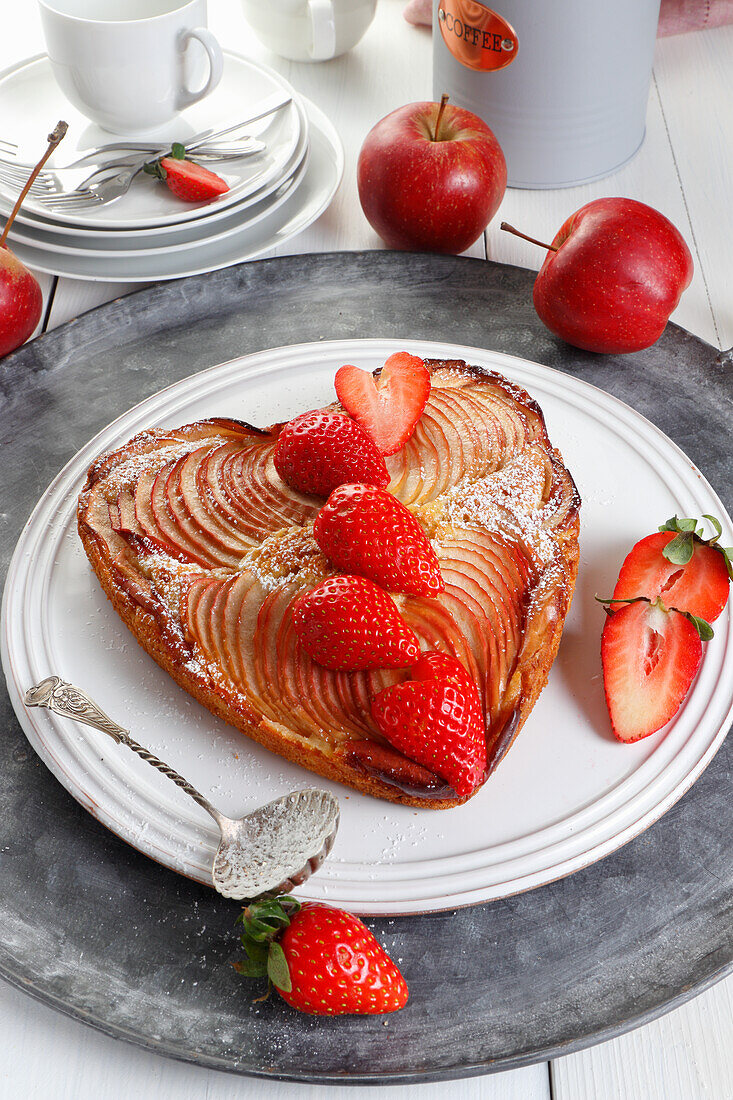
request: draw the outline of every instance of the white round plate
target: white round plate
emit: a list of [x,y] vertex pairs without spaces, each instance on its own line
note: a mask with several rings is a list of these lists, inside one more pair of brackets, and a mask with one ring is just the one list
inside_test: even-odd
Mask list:
[[13,239],[12,251],[28,266],[38,271],[85,280],[109,282],[145,282],[178,278],[214,270],[254,258],[283,244],[312,224],[330,204],[341,180],[344,166],[343,151],[338,135],[326,116],[309,101],[304,100],[310,131],[309,160],[299,185],[288,189],[285,201],[280,204],[278,198],[263,201],[267,209],[255,224],[251,208],[240,220],[235,217],[226,232],[209,239],[205,235],[178,248],[176,244],[145,254],[147,250],[126,250],[117,254],[104,251],[100,256],[82,248],[49,252],[40,237],[31,244]]
[[[290,181],[303,164],[309,150],[309,122],[302,96],[293,104],[301,120],[299,140],[290,159],[282,171],[282,175],[247,197],[224,207],[218,206],[205,217],[152,228],[122,229],[96,228],[65,225],[38,218],[33,215],[23,217],[21,226],[17,216],[11,228],[9,239],[63,253],[77,249],[87,250],[96,248],[105,252],[116,250],[129,252],[134,249],[167,247],[206,237],[210,240],[235,222],[242,224],[258,211]],[[0,195],[0,217],[7,218],[12,208],[11,203]]]
[[[48,253],[81,259],[100,258],[107,260],[116,258],[135,259],[165,257],[174,246],[178,259],[201,246],[223,242],[244,228],[251,228],[277,211],[295,191],[304,178],[310,162],[310,148],[305,147],[296,154],[296,162],[276,190],[266,198],[244,209],[239,206],[227,210],[228,217],[218,221],[213,225],[207,220],[180,227],[174,241],[167,240],[165,234],[155,232],[136,240],[118,242],[116,233],[88,235],[83,243],[72,245],[50,233],[26,229],[16,231],[14,224],[8,238],[15,250],[18,244],[25,244]],[[138,247],[143,240],[147,247]],[[121,242],[122,248],[114,247]]]
[[[231,190],[211,203],[183,204],[166,188],[144,174],[136,178],[127,194],[113,203],[89,208],[82,213],[55,213],[29,195],[23,204],[27,213],[54,223],[104,229],[148,228],[210,217],[216,211],[242,200],[271,182],[277,183],[300,138],[301,117],[295,105],[297,94],[278,73],[239,55],[224,50],[225,62],[221,83],[209,96],[186,110],[151,139],[147,134],[144,140],[179,141],[208,128],[221,129],[252,112],[257,103],[276,93],[294,98],[288,107],[247,127],[247,132],[267,143],[267,150],[260,156],[225,163],[222,169]],[[21,142],[20,159],[26,160],[29,153],[26,134],[47,134],[50,119],[64,118],[70,126],[57,155],[62,165],[91,149],[117,139],[89,121],[66,100],[55,81],[47,54],[24,60],[0,74],[0,114],[5,139]],[[18,196],[0,183],[5,207]]]
[[[633,410],[596,388],[546,367],[490,351],[434,343],[390,339],[317,343],[261,352],[193,375],[147,399],[103,430],[59,474],[37,506],[21,536],[9,570],[3,602],[2,655],[12,702],[29,740],[42,759],[79,802],[119,836],[168,867],[207,883],[218,836],[205,813],[162,776],[103,735],[40,709],[27,710],[21,703],[26,688],[52,673],[88,689],[107,713],[130,729],[135,738],[183,774],[226,814],[235,817],[292,789],[322,784],[340,797],[341,825],[331,858],[300,892],[304,898],[330,901],[361,913],[396,914],[443,910],[502,897],[556,880],[612,852],[659,818],[702,772],[721,743],[733,703],[733,662],[727,662],[733,631],[729,610],[720,617],[691,692],[675,719],[661,732],[633,745],[620,744],[611,734],[603,696],[598,644],[604,615],[593,594],[611,592],[621,561],[632,544],[674,513],[684,516],[718,515],[724,526],[723,543],[733,543],[733,528],[712,488],[675,444]],[[218,720],[175,685],[140,648],[110,606],[88,564],[76,532],[75,503],[91,459],[145,428],[178,425],[211,415],[237,416],[262,426],[332,400],[334,371],[347,361],[372,370],[397,348],[436,358],[461,358],[499,371],[528,389],[545,410],[551,439],[560,448],[582,494],[581,568],[575,598],[550,680],[512,749],[483,789],[463,807],[445,811],[394,806],[318,778],[273,755]]]

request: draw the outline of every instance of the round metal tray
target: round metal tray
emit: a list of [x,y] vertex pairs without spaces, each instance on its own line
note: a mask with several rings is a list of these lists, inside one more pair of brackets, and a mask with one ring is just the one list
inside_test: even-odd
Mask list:
[[[729,840],[729,781],[733,750],[727,742],[692,789],[653,827],[610,857],[559,882],[507,900],[450,913],[368,921],[405,973],[412,993],[407,1008],[390,1017],[309,1018],[290,1011],[276,996],[261,1005],[228,964],[236,956],[235,904],[152,863],[109,833],[76,804],[30,751],[3,689],[0,699],[0,922],[0,975],[40,1000],[105,1032],[166,1055],[233,1072],[300,1081],[389,1083],[438,1080],[511,1068],[576,1050],[650,1020],[711,985],[733,967],[733,854]],[[542,328],[531,305],[532,272],[482,261],[402,253],[370,252],[288,257],[263,261],[145,290],[95,310],[20,349],[0,363],[0,568],[4,577],[16,539],[33,506],[59,468],[102,426],[144,397],[188,374],[247,352],[320,338],[388,336],[446,340],[497,349],[542,362],[597,384],[635,407],[677,441],[731,508],[728,404],[732,379],[716,363],[715,349],[671,324],[655,347],[629,357],[595,356],[567,347]]]

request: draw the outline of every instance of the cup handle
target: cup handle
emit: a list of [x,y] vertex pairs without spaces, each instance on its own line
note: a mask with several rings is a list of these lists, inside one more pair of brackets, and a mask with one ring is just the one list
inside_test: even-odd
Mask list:
[[308,7],[311,24],[312,43],[310,54],[312,60],[327,60],[333,58],[336,53],[335,15],[333,0],[309,0]]
[[223,57],[220,45],[214,35],[207,28],[196,28],[185,32],[181,42],[181,48],[184,53],[188,42],[192,39],[196,39],[202,44],[208,56],[210,68],[208,80],[203,88],[196,92],[191,92],[185,87],[179,92],[176,109],[181,110],[200,100],[210,93],[220,82],[223,72]]

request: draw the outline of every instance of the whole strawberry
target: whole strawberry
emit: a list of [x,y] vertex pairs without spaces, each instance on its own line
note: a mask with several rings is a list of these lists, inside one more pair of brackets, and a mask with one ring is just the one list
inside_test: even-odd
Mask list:
[[235,970],[247,977],[267,976],[286,1002],[300,1011],[314,1015],[381,1014],[400,1010],[408,1000],[408,990],[403,976],[372,934],[360,920],[345,911],[316,903],[301,905],[294,897],[285,896],[251,904],[237,919],[243,926],[241,941],[248,959],[234,964]]
[[315,661],[330,669],[348,671],[367,669],[406,667],[414,662],[420,653],[418,639],[404,621],[391,597],[373,582],[361,577],[335,575],[296,599],[293,610],[293,623],[301,645]]
[[423,655],[411,670],[412,680],[385,688],[373,698],[371,708],[375,723],[386,739],[409,758],[421,764],[448,781],[459,796],[469,795],[484,778],[487,764],[485,726],[478,689],[465,668],[455,657],[431,651]]
[[327,497],[337,487],[345,483],[360,482],[377,486],[386,486],[390,479],[384,459],[371,438],[354,420],[343,414],[325,411],[311,411],[296,417],[285,425],[279,435],[273,457],[276,470],[283,481],[300,492]]
[[314,536],[324,554],[342,571],[367,577],[388,590],[417,595],[436,596],[445,588],[436,554],[427,536],[413,514],[391,494],[383,489],[361,484],[341,485],[333,491],[314,522]]

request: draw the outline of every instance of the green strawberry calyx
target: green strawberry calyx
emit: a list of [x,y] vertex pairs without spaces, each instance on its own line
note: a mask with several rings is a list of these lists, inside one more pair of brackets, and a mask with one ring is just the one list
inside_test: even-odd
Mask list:
[[659,528],[659,532],[673,532],[676,536],[669,541],[662,551],[663,556],[672,563],[678,565],[686,565],[692,558],[696,544],[707,545],[721,553],[724,559],[730,579],[733,580],[733,547],[724,548],[718,544],[722,533],[722,526],[717,518],[706,514],[702,517],[709,522],[715,533],[710,538],[704,538],[704,530],[702,526],[698,527],[698,521],[693,518],[680,518],[675,515]]
[[186,151],[185,146],[181,143],[173,143],[169,152],[156,159],[145,164],[143,170],[147,174],[164,181],[167,177],[167,173],[161,162],[164,159],[186,160]]
[[691,623],[703,641],[709,641],[715,636],[711,624],[702,618],[674,607],[666,607],[659,595],[653,599],[643,596],[631,598],[603,598],[596,595],[595,600],[604,606],[604,609],[609,616],[613,615],[615,611],[620,610],[614,605],[621,604],[631,604],[639,602],[644,602],[666,613],[674,612],[681,615]]
[[266,977],[279,990],[289,993],[292,989],[292,983],[285,954],[277,939],[301,908],[300,902],[292,896],[286,895],[252,903],[237,917],[237,923],[243,926],[240,941],[247,957],[232,964],[234,969],[245,978]]

